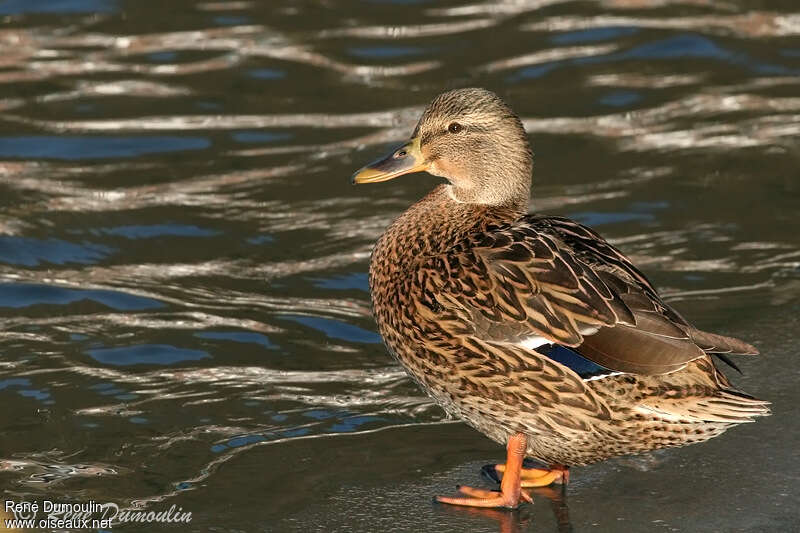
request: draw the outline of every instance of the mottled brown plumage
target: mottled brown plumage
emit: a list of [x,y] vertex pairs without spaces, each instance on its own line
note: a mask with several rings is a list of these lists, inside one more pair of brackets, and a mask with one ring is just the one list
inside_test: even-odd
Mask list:
[[374,248],[370,268],[370,285],[375,317],[387,347],[409,373],[444,409],[501,444],[517,433],[526,436],[526,455],[550,464],[581,465],[615,456],[704,441],[737,424],[768,413],[767,403],[736,390],[717,368],[710,354],[756,354],[758,350],[741,341],[697,330],[661,299],[653,286],[628,258],[592,230],[566,218],[526,214],[532,166],[531,152],[521,122],[495,94],[481,89],[464,89],[441,94],[426,109],[409,144],[353,176],[356,182],[380,181],[422,169],[449,180],[406,211],[386,231]]

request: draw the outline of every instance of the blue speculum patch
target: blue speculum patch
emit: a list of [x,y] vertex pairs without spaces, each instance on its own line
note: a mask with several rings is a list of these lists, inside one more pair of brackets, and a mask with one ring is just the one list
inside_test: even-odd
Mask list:
[[569,368],[579,375],[583,379],[588,379],[613,372],[612,370],[597,364],[583,356],[573,349],[557,344],[545,344],[536,349],[537,352]]

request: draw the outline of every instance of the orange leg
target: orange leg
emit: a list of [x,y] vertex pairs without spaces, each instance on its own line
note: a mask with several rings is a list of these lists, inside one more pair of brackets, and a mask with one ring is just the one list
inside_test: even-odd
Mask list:
[[[522,468],[520,473],[521,481],[521,487],[526,488],[543,487],[554,483],[567,485],[569,480],[569,468],[563,465],[553,465],[550,469],[534,468]],[[494,469],[499,473],[503,473],[507,470],[507,466],[502,464],[497,464]]]
[[527,445],[527,437],[523,434],[519,433],[509,438],[507,446],[507,461],[505,467],[505,474],[502,479],[500,492],[491,491],[462,486],[457,489],[468,497],[443,497],[439,496],[434,499],[438,502],[456,505],[478,507],[497,507],[516,508],[521,500],[532,502],[532,498],[526,493],[521,490],[521,479],[520,475],[523,460]]

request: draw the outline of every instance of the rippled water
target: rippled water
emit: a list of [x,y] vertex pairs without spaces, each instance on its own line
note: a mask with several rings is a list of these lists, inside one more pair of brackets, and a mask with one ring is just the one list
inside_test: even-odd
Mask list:
[[[800,14],[794,1],[645,0],[460,2],[394,1],[260,2],[248,1],[0,0],[0,487],[8,499],[98,500],[155,510],[177,505],[194,513],[190,526],[162,526],[170,531],[529,531],[784,531],[797,526],[800,485],[797,368],[800,289]],[[503,450],[463,425],[446,420],[385,352],[370,316],[366,274],[370,246],[393,217],[432,187],[436,179],[420,174],[380,186],[349,187],[351,172],[409,134],[423,105],[444,89],[477,85],[498,91],[523,118],[536,151],[533,208],[590,223],[633,257],[680,311],[702,328],[740,336],[758,345],[766,356],[739,360],[746,374],[733,377],[747,391],[774,402],[774,417],[735,429],[707,444],[576,469],[566,502],[550,492],[517,513],[452,509],[430,504],[431,494],[452,492],[455,483],[481,484],[479,466],[502,458]]]

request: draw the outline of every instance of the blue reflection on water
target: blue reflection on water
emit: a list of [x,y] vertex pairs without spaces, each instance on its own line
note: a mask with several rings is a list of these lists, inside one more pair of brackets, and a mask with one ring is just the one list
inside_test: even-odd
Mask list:
[[317,278],[313,280],[314,286],[318,288],[341,290],[348,290],[355,289],[368,292],[369,288],[367,273],[351,273],[323,278]]
[[652,214],[644,213],[616,212],[579,212],[568,215],[569,217],[585,225],[592,226],[625,222],[637,221],[648,222],[656,219]]
[[569,65],[582,65],[631,60],[654,59],[658,60],[684,58],[704,58],[715,59],[745,68],[756,74],[781,75],[800,75],[800,70],[781,65],[761,62],[742,52],[727,50],[710,39],[697,34],[685,33],[639,45],[619,52],[573,58],[524,67],[507,77],[507,82],[516,82],[522,79],[533,79],[542,77],[557,68]]
[[22,387],[31,387],[31,381],[26,378],[8,378],[10,379],[0,380],[0,391],[7,389],[16,388],[16,393],[24,397],[30,397],[38,400],[46,405],[50,405],[54,404],[50,393],[46,389],[24,388]]
[[216,444],[211,447],[211,452],[219,453],[231,448],[235,448],[251,444],[282,438],[288,438],[308,435],[311,431],[307,428],[296,428],[294,429],[282,431],[278,433],[266,435],[258,434],[244,435],[235,437],[230,439],[224,444]]
[[69,263],[91,264],[100,261],[112,253],[114,249],[107,246],[87,242],[75,243],[55,238],[41,239],[6,235],[0,237],[0,262],[31,267],[37,266],[42,262],[57,264],[61,265]]
[[24,386],[31,386],[31,381],[26,378],[9,378],[11,379],[0,380],[0,390],[11,387]]
[[224,26],[228,26],[243,25],[251,23],[253,21],[248,17],[244,16],[240,16],[222,15],[213,18],[213,22],[217,25]]
[[108,389],[99,391],[100,396],[101,395],[107,395],[107,396],[119,394],[126,392],[121,389],[114,387]]
[[[219,443],[211,446],[211,452],[220,453],[231,448],[235,448],[252,444],[280,439],[305,436],[313,433],[310,427],[295,427],[288,429],[280,430],[275,432],[241,435],[232,438],[223,443]],[[336,422],[327,427],[324,432],[335,433],[344,433],[356,431],[366,424],[374,422],[387,422],[386,418],[373,415],[354,415],[336,419]],[[312,410],[302,414],[305,416],[319,420],[325,420],[341,416],[346,413],[327,411],[328,410]],[[273,420],[280,416],[282,420],[286,420],[286,415],[274,415]]]
[[624,107],[640,101],[642,97],[638,92],[621,90],[617,91],[613,91],[603,96],[598,100],[600,104],[615,107]]
[[235,448],[268,440],[264,435],[246,435],[245,436],[241,436],[230,439],[224,444],[216,444],[211,447],[211,451],[215,453],[219,453],[231,448]]
[[257,442],[261,442],[266,440],[265,436],[259,435],[247,435],[233,438],[228,441],[227,444],[230,447],[238,447]]
[[187,361],[193,361],[210,358],[210,354],[204,351],[180,348],[171,345],[159,344],[148,344],[144,345],[126,346],[121,347],[93,349],[86,352],[99,363],[117,366],[126,366],[142,364],[167,365]]
[[5,0],[0,2],[0,15],[10,15],[28,13],[106,13],[118,10],[118,2],[115,0]]
[[177,52],[173,51],[163,51],[159,52],[152,53],[147,56],[151,61],[158,62],[171,62],[175,60],[178,56]]
[[629,27],[622,26],[618,27],[601,27],[562,33],[549,38],[551,42],[557,44],[572,44],[594,42],[613,39],[638,33],[639,29],[634,27]]
[[248,238],[247,241],[248,243],[257,245],[260,244],[271,243],[275,242],[274,236],[266,234],[262,234],[264,235],[260,235]]
[[95,159],[122,157],[135,157],[148,154],[207,149],[210,145],[210,141],[200,137],[154,136],[128,137],[100,136],[40,136],[0,137],[0,156],[17,158],[56,159],[68,160]]
[[420,47],[404,46],[372,46],[370,47],[353,47],[348,49],[348,53],[353,56],[363,58],[381,58],[385,59],[412,56],[424,53],[426,50]]
[[130,225],[105,228],[98,228],[91,231],[94,235],[100,233],[110,235],[119,236],[130,239],[139,239],[169,236],[194,237],[206,237],[218,235],[222,233],[221,231],[209,229],[187,224],[153,224],[149,225]]
[[89,387],[89,389],[94,391],[103,396],[112,396],[116,399],[122,401],[134,400],[140,396],[138,395],[119,388],[114,383],[99,383]]
[[17,391],[21,396],[34,398],[46,404],[50,405],[54,403],[51,398],[50,393],[45,390],[37,389],[21,389]]
[[122,292],[106,290],[80,290],[48,285],[30,284],[0,283],[0,307],[21,308],[39,304],[64,305],[83,300],[91,300],[121,311],[151,309],[165,307],[163,303],[152,299],[133,295]]
[[303,436],[310,434],[312,432],[307,428],[295,428],[297,429],[288,430],[281,432],[279,436],[282,438],[287,438]]
[[387,420],[382,417],[371,415],[364,415],[362,416],[355,416],[347,418],[335,424],[331,425],[328,429],[333,432],[351,432],[356,430],[363,425],[372,422],[382,422]]
[[323,420],[335,417],[337,413],[331,411],[319,409],[315,409],[303,413],[302,415],[306,417],[312,418],[318,420]]
[[577,64],[624,60],[631,59],[673,59],[686,57],[693,58],[713,58],[745,67],[758,74],[784,74],[788,75],[797,74],[800,70],[792,69],[779,65],[761,63],[742,52],[735,52],[722,47],[709,38],[695,34],[681,34],[675,36],[641,45],[626,51],[602,56],[578,58],[574,60]]
[[247,75],[252,78],[264,80],[271,80],[282,79],[286,77],[286,72],[282,70],[265,68],[259,69],[252,69],[247,71]]
[[284,319],[289,320],[315,329],[325,334],[327,337],[337,339],[360,343],[382,343],[381,337],[377,334],[359,327],[337,321],[338,320],[310,316],[290,315],[279,315],[278,317]]
[[116,399],[122,401],[130,401],[138,398],[139,397],[137,394],[131,393],[123,393],[125,394],[120,394],[113,397]]
[[275,344],[270,341],[268,337],[262,334],[251,332],[243,332],[231,331],[227,332],[221,331],[206,331],[195,333],[194,336],[200,338],[216,340],[228,340],[241,343],[249,343],[256,344],[272,349],[278,348]]
[[239,131],[231,134],[232,139],[240,143],[267,143],[292,138],[291,134],[283,132],[253,131]]
[[508,81],[516,81],[521,78],[534,79],[542,77],[559,67],[564,62],[552,62],[534,66],[526,67],[522,69],[515,75],[509,76]]
[[621,53],[610,55],[618,59],[625,58],[670,59],[684,57],[710,57],[724,59],[729,58],[735,55],[731,51],[724,49],[709,38],[694,34],[682,34],[671,37],[643,44]]

